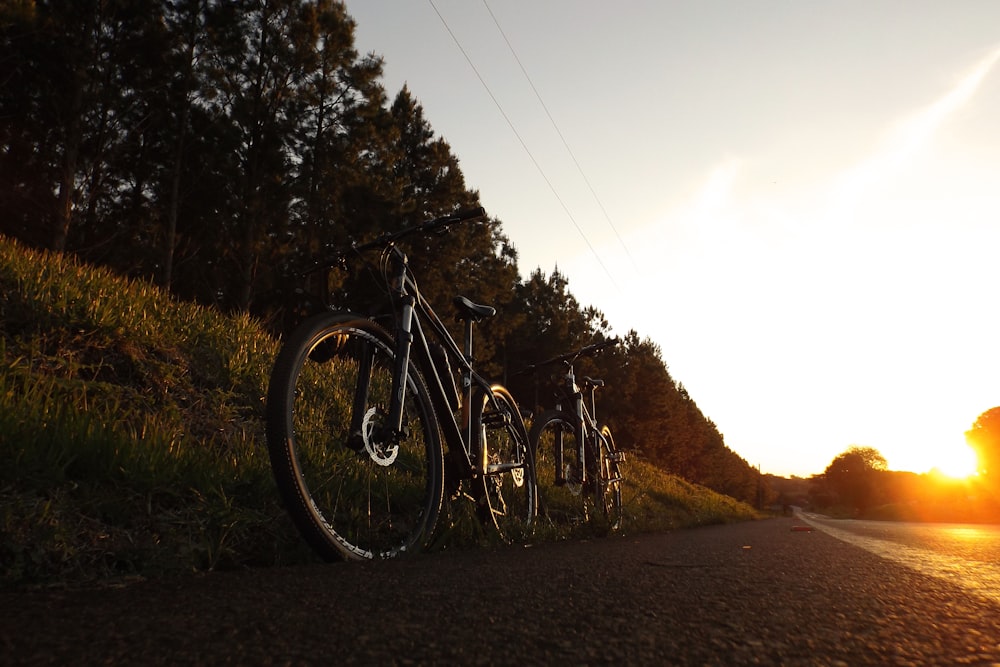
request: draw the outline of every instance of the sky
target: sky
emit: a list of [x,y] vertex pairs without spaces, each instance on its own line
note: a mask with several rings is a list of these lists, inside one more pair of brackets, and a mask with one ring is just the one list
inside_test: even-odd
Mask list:
[[406,84],[436,134],[448,142],[467,180],[518,250],[521,273],[561,271],[579,302],[601,309],[618,335],[633,330],[657,344],[674,380],[683,384],[731,449],[766,473],[805,476],[821,473],[836,456],[855,445],[879,449],[892,470],[949,470],[968,458],[964,435],[979,415],[1000,402],[1000,2],[965,0],[792,1],[697,0],[347,0],[359,51],[384,57],[384,84],[391,97]]

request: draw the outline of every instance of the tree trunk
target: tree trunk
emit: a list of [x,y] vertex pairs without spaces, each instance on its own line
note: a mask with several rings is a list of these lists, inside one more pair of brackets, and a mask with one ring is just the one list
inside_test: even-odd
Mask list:
[[78,65],[71,79],[74,88],[69,109],[66,114],[66,142],[64,147],[56,209],[54,213],[53,228],[52,249],[61,252],[66,249],[73,212],[76,176],[83,130],[82,108],[83,104],[83,80],[86,75],[82,70],[82,65]]
[[181,176],[183,165],[183,156],[184,140],[187,128],[188,108],[185,107],[182,115],[177,142],[174,164],[174,171],[172,179],[167,221],[167,226],[164,253],[164,265],[162,279],[162,286],[167,290],[171,289],[175,251],[177,223],[179,209],[180,187]]

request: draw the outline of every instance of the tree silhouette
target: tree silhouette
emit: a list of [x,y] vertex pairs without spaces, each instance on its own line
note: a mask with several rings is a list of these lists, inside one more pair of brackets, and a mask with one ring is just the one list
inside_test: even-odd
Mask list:
[[841,503],[860,513],[872,506],[880,494],[879,475],[887,470],[887,462],[883,455],[872,447],[853,446],[834,459],[824,472],[824,477],[828,488],[836,494]]
[[987,410],[978,417],[970,430],[964,433],[968,442],[976,452],[978,459],[978,471],[982,479],[994,486],[1000,486],[1000,406]]

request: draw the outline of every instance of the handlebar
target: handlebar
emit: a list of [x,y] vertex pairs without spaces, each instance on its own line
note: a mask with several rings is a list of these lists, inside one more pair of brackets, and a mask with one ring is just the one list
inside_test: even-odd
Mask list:
[[530,373],[546,366],[569,361],[571,363],[580,357],[587,356],[593,357],[606,348],[618,345],[620,341],[618,337],[597,343],[585,346],[575,351],[554,357],[538,363],[530,365],[514,373],[515,376]]
[[349,249],[339,252],[331,258],[319,262],[305,272],[306,274],[341,265],[349,255],[358,253],[375,248],[387,248],[404,238],[412,235],[424,233],[441,233],[449,226],[462,222],[479,219],[486,217],[485,209],[481,206],[462,210],[393,232],[387,232],[368,242],[361,244],[352,243]]
[[389,235],[393,241],[397,240],[412,233],[423,232],[431,232],[444,229],[451,225],[466,221],[484,218],[486,214],[484,207],[481,206],[461,211],[434,219],[430,221],[411,227]]

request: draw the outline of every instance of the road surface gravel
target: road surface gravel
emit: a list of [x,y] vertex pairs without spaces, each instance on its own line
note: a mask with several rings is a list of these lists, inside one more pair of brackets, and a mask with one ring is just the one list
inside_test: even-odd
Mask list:
[[818,531],[794,530],[802,523],[790,517],[648,535],[429,554],[389,562],[332,564],[260,569],[138,582],[122,587],[2,592],[0,596],[0,664],[285,665],[369,664],[388,665],[587,665],[744,664],[859,665],[1000,664],[1000,605],[967,594],[964,588],[917,573]]

